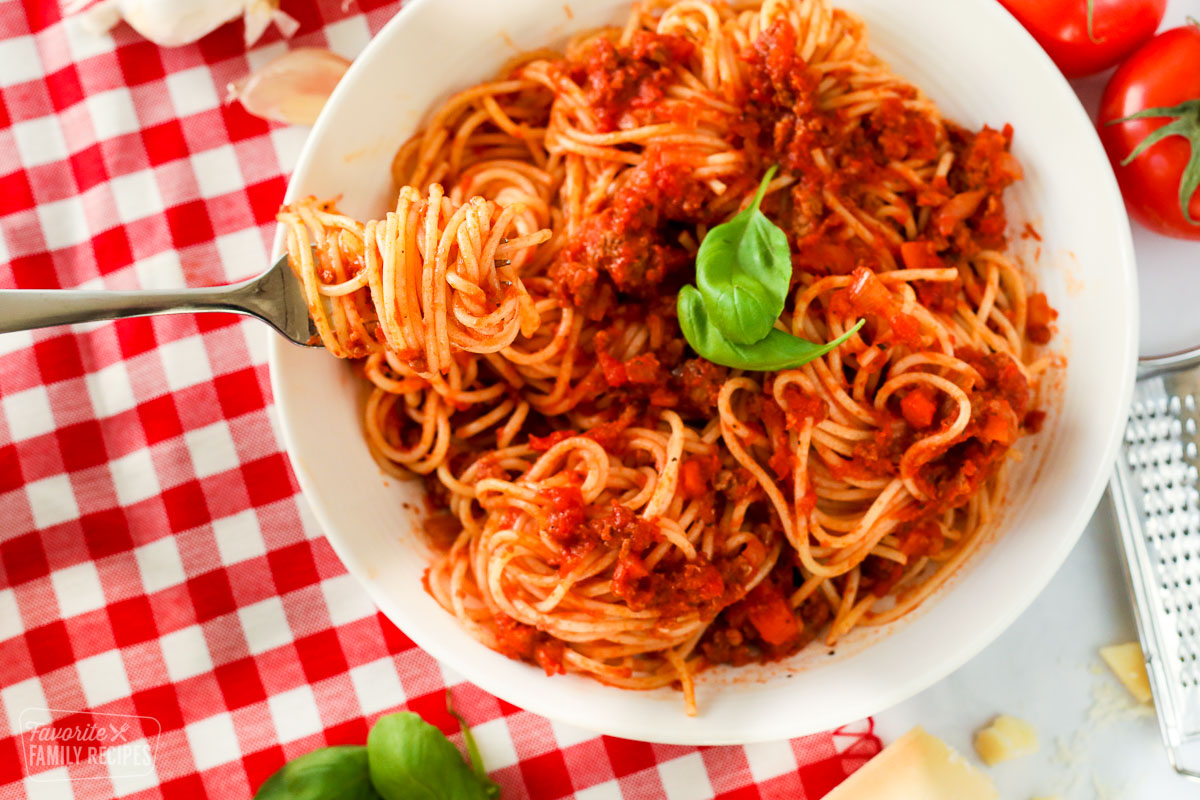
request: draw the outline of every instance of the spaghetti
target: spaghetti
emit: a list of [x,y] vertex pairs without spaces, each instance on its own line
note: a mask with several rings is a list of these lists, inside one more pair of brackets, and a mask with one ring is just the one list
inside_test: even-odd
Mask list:
[[[635,6],[624,26],[575,36],[562,54],[531,54],[500,77],[454,95],[395,156],[396,208],[383,220],[359,224],[312,198],[282,209],[291,261],[303,282],[321,342],[336,356],[357,359],[372,388],[365,412],[366,442],[383,468],[395,475],[423,474],[435,509],[427,527],[440,552],[426,576],[431,595],[487,646],[555,672],[579,672],[631,689],[679,684],[694,714],[693,674],[704,665],[783,657],[820,635],[831,646],[856,626],[891,622],[921,602],[973,551],[1002,498],[1012,444],[1042,423],[1034,401],[1055,313],[1006,254],[1003,190],[1022,174],[1009,149],[1012,129],[969,131],[943,119],[930,101],[871,54],[862,22],[822,0],[774,0],[729,5],[705,0],[652,1]],[[799,368],[765,373],[731,371],[696,357],[679,331],[674,295],[693,278],[694,254],[708,230],[744,208],[769,165],[780,164],[761,209],[787,233],[795,275],[779,327],[813,342],[831,341],[863,317],[867,324],[837,349]]]

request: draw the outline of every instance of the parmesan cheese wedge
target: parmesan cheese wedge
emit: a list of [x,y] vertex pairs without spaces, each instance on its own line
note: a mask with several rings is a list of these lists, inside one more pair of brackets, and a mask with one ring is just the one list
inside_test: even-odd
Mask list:
[[918,726],[890,745],[826,796],[826,800],[996,800],[999,794],[989,779],[953,749]]
[[1138,642],[1130,642],[1101,648],[1100,655],[1118,679],[1139,702],[1145,703],[1150,701],[1152,696],[1143,652]]
[[1038,742],[1035,728],[1027,722],[1007,715],[999,715],[987,726],[976,734],[974,742],[975,749],[982,760],[989,766],[993,766],[1004,761],[1032,754],[1038,749]]

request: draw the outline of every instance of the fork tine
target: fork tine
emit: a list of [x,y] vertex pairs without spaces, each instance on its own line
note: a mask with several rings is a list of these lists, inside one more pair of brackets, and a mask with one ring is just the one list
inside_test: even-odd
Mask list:
[[296,344],[311,347],[321,346],[315,326],[310,316],[301,283],[291,268],[287,254],[283,254],[264,274],[252,281],[253,286],[244,299],[247,309],[274,327],[277,331]]

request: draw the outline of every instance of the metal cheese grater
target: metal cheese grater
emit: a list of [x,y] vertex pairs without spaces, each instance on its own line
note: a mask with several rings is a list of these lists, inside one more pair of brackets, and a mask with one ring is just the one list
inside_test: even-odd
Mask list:
[[1200,349],[1140,361],[1124,442],[1111,485],[1140,636],[1163,740],[1173,767],[1181,774],[1200,781],[1200,353]]

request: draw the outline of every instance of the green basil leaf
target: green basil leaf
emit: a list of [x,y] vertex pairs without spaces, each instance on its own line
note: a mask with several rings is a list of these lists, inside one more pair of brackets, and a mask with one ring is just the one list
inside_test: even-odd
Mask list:
[[757,371],[776,371],[800,366],[831,351],[845,341],[865,323],[863,319],[836,340],[825,344],[816,344],[774,328],[762,339],[752,344],[742,344],[728,340],[709,318],[703,297],[695,287],[686,284],[678,293],[677,310],[681,328],[687,341],[700,356],[714,363],[733,368]]
[[767,336],[783,309],[792,276],[790,252],[786,234],[760,211],[761,201],[777,167],[773,166],[766,173],[751,204],[731,220],[715,227],[704,237],[697,254],[696,265],[697,286],[714,323],[726,338],[736,343],[751,344]]
[[262,784],[254,796],[255,800],[381,800],[373,786],[369,775],[367,747],[361,746],[326,747],[300,756],[284,765]]
[[459,722],[468,754],[468,758],[475,775],[488,784],[489,797],[498,798],[500,793],[499,786],[490,779],[484,766],[478,746],[470,728],[461,714],[453,708],[451,692],[447,690],[446,696],[448,712]]
[[402,712],[380,717],[368,735],[367,749],[371,781],[383,800],[491,800],[495,795],[494,783],[475,774],[454,745],[435,727],[411,712]]

